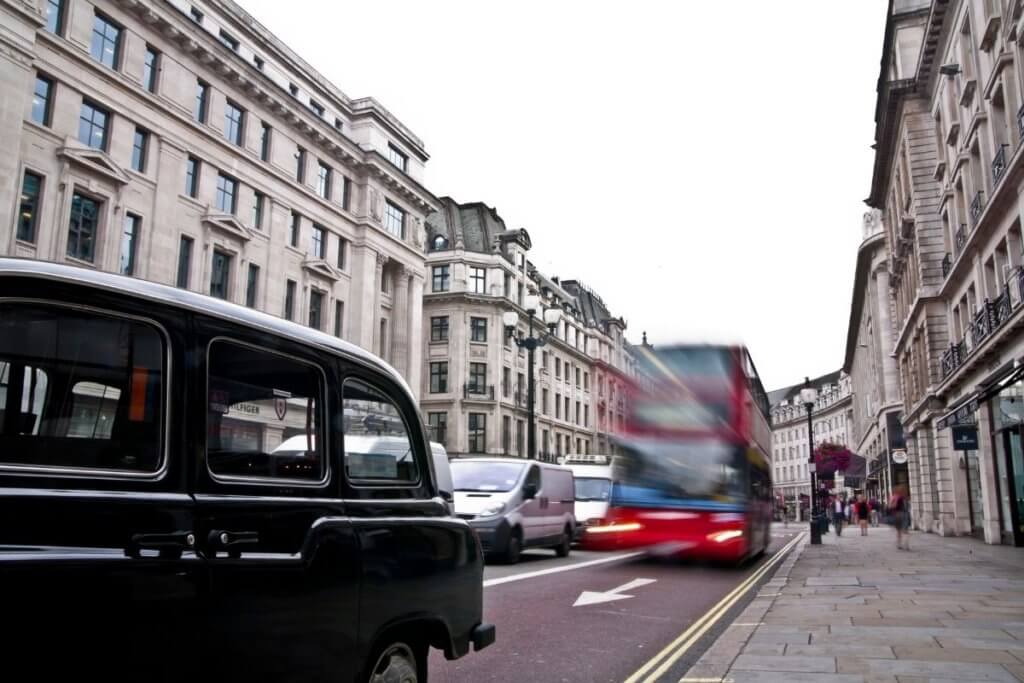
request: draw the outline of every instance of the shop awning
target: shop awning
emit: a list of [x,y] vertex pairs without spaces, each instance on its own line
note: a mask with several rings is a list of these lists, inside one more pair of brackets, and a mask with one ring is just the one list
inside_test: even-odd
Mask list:
[[974,394],[961,402],[957,407],[948,413],[937,422],[937,429],[943,429],[957,425],[973,425],[977,423],[976,413],[979,403],[978,394]]
[[997,379],[988,381],[978,388],[977,399],[979,402],[987,400],[997,395],[1005,388],[1024,378],[1024,364],[1020,364],[1015,367],[1012,365],[1004,369],[1007,374],[999,373],[1003,375]]

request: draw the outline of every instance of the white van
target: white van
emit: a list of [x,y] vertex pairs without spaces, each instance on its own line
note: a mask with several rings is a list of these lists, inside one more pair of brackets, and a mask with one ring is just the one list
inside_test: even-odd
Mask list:
[[605,456],[591,455],[567,456],[562,464],[574,474],[574,511],[577,537],[587,526],[597,523],[606,517],[609,508],[612,485],[612,474],[611,459]]
[[450,514],[454,515],[454,506],[453,502],[454,490],[449,460],[446,450],[441,444],[434,441],[430,442],[436,481],[437,480],[439,493],[446,503]]
[[454,488],[455,513],[475,528],[485,553],[501,556],[508,563],[516,563],[524,547],[551,547],[560,558],[569,554],[575,531],[573,474],[570,470],[556,465],[514,458],[460,458],[450,462]]

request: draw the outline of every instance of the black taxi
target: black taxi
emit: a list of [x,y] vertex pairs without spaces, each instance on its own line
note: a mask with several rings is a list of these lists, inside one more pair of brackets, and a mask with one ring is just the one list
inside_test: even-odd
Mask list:
[[413,397],[403,379],[382,360],[334,337],[218,299],[131,278],[45,262],[0,257],[0,654],[6,680],[46,680],[64,674],[122,680],[241,680],[424,681],[431,646],[453,659],[494,642],[494,626],[482,623],[482,556],[478,541],[466,522],[451,517],[436,484],[428,439]]

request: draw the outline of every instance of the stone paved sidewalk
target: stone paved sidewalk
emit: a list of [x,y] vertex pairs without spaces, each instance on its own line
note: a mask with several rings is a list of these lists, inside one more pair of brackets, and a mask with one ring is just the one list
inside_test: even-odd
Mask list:
[[871,528],[864,538],[856,527],[847,527],[840,538],[829,532],[818,547],[802,543],[744,611],[681,680],[709,682],[818,681],[822,683],[952,681],[1024,681],[1024,549],[987,545],[970,538],[947,538],[921,533],[911,533],[911,551],[896,550],[895,532],[886,527]]

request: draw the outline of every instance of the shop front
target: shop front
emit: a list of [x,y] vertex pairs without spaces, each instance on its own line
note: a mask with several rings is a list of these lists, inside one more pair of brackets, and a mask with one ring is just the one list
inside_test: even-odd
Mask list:
[[984,508],[980,459],[977,413],[979,406],[978,398],[972,396],[938,422],[937,427],[941,430],[948,430],[956,465],[961,472],[966,486],[967,519],[970,535],[984,539]]
[[984,394],[990,408],[992,448],[994,459],[1002,543],[1024,546],[1024,450],[1022,446],[1022,426],[1024,422],[1024,368],[1018,367],[1012,373],[986,390]]

